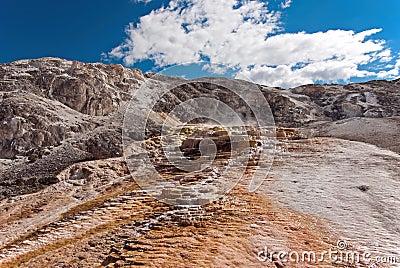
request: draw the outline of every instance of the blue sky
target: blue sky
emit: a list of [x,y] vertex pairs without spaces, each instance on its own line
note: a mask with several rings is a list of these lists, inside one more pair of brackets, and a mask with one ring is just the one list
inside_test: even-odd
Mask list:
[[259,0],[248,1],[226,0],[222,1],[208,0],[136,1],[132,0],[62,1],[38,0],[34,1],[20,0],[1,2],[0,21],[0,63],[21,59],[51,56],[90,62],[105,62],[118,63],[148,71],[158,71],[171,66],[203,60],[218,65],[207,65],[171,68],[164,73],[175,75],[196,76],[216,74],[236,77],[274,86],[291,87],[306,83],[363,81],[371,79],[393,79],[399,77],[400,23],[398,16],[400,1],[396,0],[373,1],[369,0],[271,0],[267,2]]

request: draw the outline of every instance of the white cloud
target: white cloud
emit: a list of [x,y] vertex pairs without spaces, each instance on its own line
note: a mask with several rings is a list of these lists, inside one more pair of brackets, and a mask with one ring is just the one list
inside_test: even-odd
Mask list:
[[130,24],[126,31],[129,36],[125,43],[113,49],[110,54],[118,58],[123,58],[126,64],[131,65],[138,61],[150,58],[154,60],[159,66],[200,60],[201,56],[209,58],[212,62],[218,63],[231,57],[234,52],[236,56],[235,62],[244,53],[243,44],[245,40],[257,42],[264,39],[264,35],[275,33],[278,28],[279,14],[268,10],[265,4],[258,1],[247,1],[238,8],[234,8],[238,1],[232,0],[217,1],[209,0],[198,0],[194,1],[172,0],[168,7],[162,7],[141,18],[137,25]]
[[394,65],[389,65],[387,70],[380,71],[377,75],[377,77],[381,79],[390,78],[392,79],[397,78],[400,76],[400,52]]
[[[247,77],[256,82],[273,86],[278,86],[287,88],[305,84],[310,84],[316,81],[335,82],[342,80],[347,81],[354,77],[359,77],[378,76],[379,73],[360,69],[360,66],[375,62],[387,62],[390,58],[390,50],[385,49],[384,41],[369,40],[364,39],[380,31],[379,29],[374,29],[358,33],[352,31],[334,30],[309,34],[304,33],[290,34],[282,34],[268,38],[264,43],[264,47],[269,51],[268,55],[254,65],[243,69],[237,74],[237,78]],[[387,78],[394,72],[382,72],[378,77]]]
[[[366,65],[386,63],[386,67],[395,59],[383,40],[371,40],[371,36],[381,31],[381,29],[371,29],[357,33],[347,30],[334,30],[312,33],[282,33],[280,18],[280,13],[268,9],[267,4],[259,0],[226,0],[222,1],[206,0],[171,0],[168,6],[160,8],[141,18],[138,24],[130,24],[126,31],[128,37],[125,42],[111,51],[108,56],[123,59],[127,66],[146,59],[153,60],[157,66],[161,67],[169,65],[208,60],[212,66],[224,65],[238,70],[237,77],[246,76],[258,83],[276,86],[289,87],[320,81],[333,82],[358,77],[375,76],[381,78],[394,77],[399,71],[399,61],[392,68],[364,71],[362,67]],[[281,4],[282,9],[290,6],[292,0],[284,0]]]
[[146,4],[152,1],[153,0],[132,0],[133,2],[138,3],[142,3]]
[[337,61],[339,60],[328,60],[326,61],[320,61],[312,63],[300,68],[294,68],[289,65],[280,65],[276,67],[270,67],[262,65],[258,65],[250,69],[242,70],[237,74],[236,78],[243,79],[248,79],[265,85],[288,88],[306,84],[312,84],[316,81],[335,82],[340,80],[344,80],[348,81],[351,77],[364,77],[373,75],[373,72],[358,70],[357,64],[347,60]]
[[286,9],[284,8],[289,8],[292,2],[292,0],[284,0],[281,4],[281,8]]

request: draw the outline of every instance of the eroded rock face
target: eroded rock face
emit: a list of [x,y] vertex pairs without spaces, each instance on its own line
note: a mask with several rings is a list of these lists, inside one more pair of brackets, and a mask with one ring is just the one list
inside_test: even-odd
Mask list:
[[263,87],[264,95],[270,106],[275,120],[276,124],[280,126],[291,127],[298,127],[312,122],[319,121],[328,121],[331,119],[324,115],[323,110],[319,105],[315,103],[307,96],[293,93],[289,91],[273,88]]
[[294,93],[308,96],[312,102],[318,105],[326,116],[335,121],[355,117],[380,118],[400,115],[400,79],[392,81],[372,81],[364,83],[358,83],[347,85],[309,85],[299,87],[289,90]]
[[55,175],[70,165],[83,160],[117,157],[122,156],[121,134],[122,116],[121,107],[130,99],[132,94],[140,85],[145,78],[139,70],[125,68],[120,65],[89,64],[53,58],[44,58],[35,60],[23,60],[0,65],[0,158],[5,159],[23,158],[18,161],[13,161],[2,167],[2,171],[0,175],[0,198],[15,194],[21,194],[34,191],[55,182]]
[[0,66],[0,85],[3,91],[24,90],[46,98],[56,100],[77,111],[85,114],[99,116],[108,115],[118,110],[123,101],[129,100],[131,91],[137,88],[141,81],[144,79],[142,74],[139,70],[123,68],[121,65],[106,65],[99,63],[91,64],[87,64],[75,61],[70,61],[53,58],[46,58],[35,60],[22,60]]
[[13,158],[17,156],[28,156],[36,150],[45,150],[46,148],[58,146],[66,139],[85,132],[95,127],[93,120],[55,101],[44,98],[28,92],[17,91],[12,93],[9,92],[1,94],[0,111],[0,120],[1,124],[0,133],[0,158]]
[[[58,146],[65,140],[92,130],[108,121],[100,120],[97,116],[109,116],[118,111],[121,105],[130,99],[131,93],[138,88],[144,78],[139,70],[123,68],[119,65],[89,64],[52,58],[46,58],[35,60],[22,60],[7,64],[0,65],[0,121],[1,125],[0,134],[0,158],[13,158],[17,156],[29,156],[36,150],[42,150],[46,148]],[[87,146],[91,152],[96,148],[93,141],[88,141]],[[96,142],[104,145],[109,139],[105,138],[106,134],[102,136],[105,142]],[[101,157],[111,156],[115,150]],[[104,153],[94,152],[96,154],[104,155]],[[91,140],[97,139],[91,136]]]

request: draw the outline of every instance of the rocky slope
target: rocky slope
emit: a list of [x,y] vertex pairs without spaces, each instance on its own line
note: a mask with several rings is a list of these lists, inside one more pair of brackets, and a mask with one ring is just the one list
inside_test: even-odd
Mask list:
[[[231,105],[237,111],[242,112],[249,108],[240,106],[240,98],[232,94],[227,90],[214,85],[221,79],[214,78],[215,84],[208,82],[201,82],[186,83],[181,79],[156,76],[147,79],[139,70],[123,68],[119,65],[89,64],[52,58],[33,60],[22,60],[0,66],[0,153],[0,159],[17,159],[18,161],[1,161],[4,167],[0,179],[0,197],[29,192],[56,181],[54,176],[71,164],[80,161],[122,156],[122,149],[120,135],[124,105],[145,80],[152,80],[155,87],[174,84],[178,86],[166,96],[167,100],[158,107],[158,112],[167,112],[183,101],[200,96],[209,96]],[[399,124],[396,116],[400,116],[400,80],[393,81],[372,81],[367,83],[346,85],[312,85],[286,90],[262,86],[260,88],[270,105],[277,126],[298,127],[317,123],[318,133],[364,141],[370,140],[378,144],[383,139],[363,136],[364,132],[357,131],[358,123],[352,123],[353,118],[380,118],[394,117],[388,121],[390,125],[382,133],[398,133]],[[339,121],[349,119],[343,129],[333,126],[328,122]],[[250,85],[241,81],[229,81],[244,90]],[[383,147],[398,149],[398,139],[391,139],[390,144]],[[320,125],[321,121],[329,124]],[[380,127],[373,127],[374,131]],[[6,169],[11,163],[12,167]]]
[[[127,69],[119,65],[89,64],[52,58],[34,60],[23,60],[1,65],[0,70],[1,108],[1,119],[2,124],[0,158],[11,158],[26,154],[33,148],[43,148],[59,145],[62,140],[69,138],[75,133],[81,134],[93,129],[107,121],[113,121],[116,115],[145,78],[139,70]],[[374,81],[358,84],[344,85],[309,85],[287,90],[265,87],[261,88],[272,109],[277,124],[291,127],[317,121],[334,121],[357,117],[376,118],[400,116],[400,79],[392,81]],[[220,99],[226,103],[234,104],[239,102],[230,92],[216,91],[215,85],[197,82],[178,87],[173,92],[171,106],[190,98],[207,95]],[[155,76],[159,83],[177,83],[175,79]],[[169,108],[165,106],[159,108],[164,111]]]
[[0,196],[6,196],[16,191],[22,193],[41,188],[41,185],[48,185],[56,181],[54,176],[71,164],[84,160],[117,157],[122,155],[122,149],[120,136],[122,119],[121,107],[130,97],[132,91],[138,88],[144,77],[139,70],[126,69],[118,65],[88,64],[51,58],[35,60],[24,60],[2,65],[0,69],[0,82],[1,92],[0,117],[1,125],[0,158],[7,159],[15,159],[11,162],[6,160],[5,164],[11,164],[9,173],[4,167],[0,179],[2,187]]
[[[0,65],[1,119],[2,126],[1,130],[0,157],[10,159],[20,156],[28,156],[33,153],[34,149],[41,150],[57,147],[65,140],[94,130],[102,126],[120,126],[124,104],[146,79],[139,70],[123,68],[119,65],[89,64],[52,58],[24,60]],[[362,117],[367,118],[376,118],[400,116],[400,79],[392,81],[374,81],[358,84],[344,85],[309,85],[287,90],[262,86],[260,88],[270,105],[277,125],[292,127],[300,126],[314,122],[331,121]],[[233,106],[235,110],[246,109],[239,105],[239,98],[209,82],[198,82],[188,83],[183,80],[157,76],[151,78],[158,80],[155,85],[176,83],[178,85],[167,98],[171,101],[159,107],[159,112],[167,112],[169,107],[173,107],[185,100],[201,96],[211,96]],[[229,83],[241,84],[244,89],[249,85],[241,81],[233,81]],[[212,80],[217,84],[220,79],[216,78]],[[96,151],[89,148],[83,151]]]
[[[324,194],[330,198],[326,208],[338,201],[348,208],[356,206],[372,197],[349,203],[328,190],[316,196],[291,186],[292,177],[302,174],[302,188],[318,192],[326,186],[315,187],[314,177],[322,176],[332,181],[347,175],[355,180],[360,176],[358,165],[364,155],[368,155],[370,163],[359,167],[365,171],[374,161],[378,167],[362,174],[367,182],[348,186],[348,191],[355,196],[363,193],[357,186],[379,195],[377,179],[386,169],[385,180],[389,182],[384,201],[378,200],[382,213],[387,214],[391,206],[398,209],[398,154],[400,150],[400,79],[392,81],[375,81],[345,85],[308,85],[287,90],[256,85],[243,81],[215,78],[193,81],[155,75],[143,75],[139,70],[125,68],[119,65],[90,64],[53,58],[25,60],[0,65],[0,266],[46,267],[92,267],[98,265],[113,267],[144,265],[151,267],[189,266],[218,267],[229,266],[260,267],[255,251],[267,243],[286,249],[302,249],[305,244],[310,251],[333,247],[336,241],[352,223],[335,210],[330,214],[326,210],[308,209],[313,203],[308,197],[322,198]],[[208,205],[189,210],[166,205],[147,196],[134,181],[123,159],[122,130],[123,118],[131,96],[147,84],[146,90],[173,87],[154,107],[158,115],[163,116],[179,104],[189,99],[206,96],[226,103],[244,120],[252,121],[252,114],[248,106],[226,88],[231,85],[246,93],[251,86],[259,89],[268,101],[277,127],[278,151],[270,174],[260,193],[249,194],[244,184],[239,184],[227,197]],[[147,136],[149,149],[153,152],[158,150],[155,142],[160,131],[156,116],[149,121]],[[185,140],[182,145],[188,157],[197,157],[201,136]],[[217,142],[221,157],[220,165],[226,160],[224,152],[229,145],[219,130],[210,136]],[[398,226],[388,228],[381,216],[376,216],[378,229],[394,237],[398,236]],[[170,176],[181,175],[172,169],[162,159],[156,165]],[[352,229],[347,239],[355,239],[363,245],[371,243],[360,238],[361,234]],[[387,252],[398,244],[384,243],[383,247],[373,248],[377,252]],[[245,176],[250,177],[257,165],[263,166],[255,157]],[[364,205],[360,212],[353,209],[352,213],[365,213],[372,208],[379,215],[379,207]],[[275,262],[263,263],[269,267],[282,267],[283,263]],[[342,151],[353,152],[347,160],[342,158]],[[363,143],[370,143],[393,151],[386,151]],[[351,163],[345,168],[336,163],[345,161]],[[325,174],[315,166],[324,164]],[[361,141],[360,145],[339,139]],[[361,221],[361,229],[371,227]],[[304,203],[296,204],[297,199],[305,199]],[[391,217],[399,222],[398,213]],[[334,177],[335,169],[342,175]],[[224,180],[217,174],[215,180]],[[385,240],[377,235],[376,241]],[[294,211],[286,205],[301,211]]]

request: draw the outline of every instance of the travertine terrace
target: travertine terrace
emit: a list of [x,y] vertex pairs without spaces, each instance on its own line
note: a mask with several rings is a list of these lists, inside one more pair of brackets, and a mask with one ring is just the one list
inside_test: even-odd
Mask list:
[[[190,206],[171,205],[171,197],[174,201],[192,197],[190,192],[175,196],[173,192],[167,192],[157,200],[138,185],[125,160],[122,138],[123,117],[131,97],[145,83],[160,87],[179,82],[180,86],[168,93],[166,102],[161,102],[156,111],[161,116],[170,111],[173,106],[193,97],[206,96],[228,103],[235,111],[246,112],[246,107],[224,88],[215,87],[219,79],[245,89],[249,82],[217,78],[214,83],[147,74],[117,65],[91,64],[52,58],[19,61],[0,65],[0,267],[301,267],[373,267],[361,262],[282,262],[275,258],[264,262],[259,260],[259,252],[267,247],[276,251],[307,251],[320,252],[336,248],[338,241],[346,241],[349,251],[369,252],[374,256],[392,256],[400,258],[400,154],[400,80],[371,82],[346,85],[307,85],[287,90],[256,85],[268,101],[275,120],[274,135],[276,139],[273,161],[264,182],[256,192],[248,192],[249,182],[255,169],[267,167],[257,156],[257,150],[265,137],[257,135],[257,129],[249,128],[249,158],[243,178],[229,192],[217,199]],[[216,165],[225,166],[232,145],[226,129],[195,122],[180,133],[180,148],[186,158],[198,159],[200,141],[206,137],[215,143],[217,151]],[[212,169],[188,175],[170,165],[160,149],[159,131],[150,124],[145,144],[155,167],[167,179],[185,185],[200,183],[229,182],[229,178]],[[396,263],[376,263],[374,267],[396,267]]]

